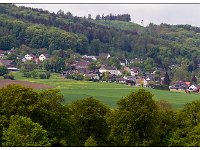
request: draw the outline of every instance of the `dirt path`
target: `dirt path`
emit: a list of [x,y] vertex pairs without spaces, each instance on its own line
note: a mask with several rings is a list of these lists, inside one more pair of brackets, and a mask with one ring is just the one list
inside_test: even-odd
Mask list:
[[52,86],[43,84],[30,82],[25,81],[13,80],[4,79],[0,79],[0,88],[5,87],[7,87],[7,85],[12,84],[16,84],[21,85],[25,87],[37,89],[42,89],[51,88],[55,88]]

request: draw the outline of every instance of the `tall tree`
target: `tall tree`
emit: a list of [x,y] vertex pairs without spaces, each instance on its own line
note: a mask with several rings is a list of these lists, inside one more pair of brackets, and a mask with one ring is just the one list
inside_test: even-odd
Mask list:
[[141,90],[134,92],[130,93],[127,97],[121,99],[118,103],[118,109],[117,109],[110,113],[107,119],[108,124],[111,129],[109,137],[111,143],[116,146],[149,146],[153,145],[156,141],[158,137],[158,132],[156,132],[158,115],[157,112],[157,107],[155,103],[152,98],[152,94],[142,89]]
[[8,73],[8,70],[6,66],[0,65],[0,76],[2,76]]
[[198,84],[197,83],[197,79],[195,75],[193,75],[192,80],[191,79],[192,83]]
[[[76,101],[71,104],[70,106],[72,114],[71,116],[72,116],[73,123],[76,128],[76,132],[78,137],[78,142],[79,142],[77,146],[82,146],[86,143],[90,142],[94,140],[97,142],[97,145],[102,146],[106,146],[108,141],[107,142],[107,138],[109,131],[106,122],[105,116],[109,111],[109,109],[99,101],[94,99],[95,98],[90,97],[85,99]],[[93,140],[90,138],[92,135]]]
[[164,82],[164,84],[169,86],[170,82],[171,82],[169,76],[167,72],[166,71],[164,78],[163,84]]

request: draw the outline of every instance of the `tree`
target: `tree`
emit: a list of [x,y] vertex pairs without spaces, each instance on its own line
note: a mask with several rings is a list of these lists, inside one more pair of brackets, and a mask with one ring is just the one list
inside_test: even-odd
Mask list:
[[23,63],[21,67],[22,72],[29,72],[34,70],[34,68],[35,70],[37,66],[34,62],[28,61],[27,61]]
[[198,100],[194,101],[190,103],[187,103],[184,107],[180,113],[179,117],[180,115],[180,118],[184,119],[180,122],[182,122],[182,125],[183,123],[185,127],[194,126],[198,125],[200,122],[200,101]]
[[192,83],[198,84],[197,83],[197,79],[195,75],[193,75],[192,80],[191,79]]
[[99,55],[100,47],[100,45],[101,43],[99,39],[94,39],[91,41],[90,48],[90,54],[95,55]]
[[127,96],[126,97],[121,99],[118,103],[118,109],[117,109],[113,111],[108,115],[107,122],[109,126],[111,129],[109,137],[110,142],[115,146],[150,146],[154,144],[152,143],[156,143],[157,138],[158,134],[156,131],[158,125],[157,122],[158,117],[156,104],[155,103],[152,99],[152,94],[142,89],[139,90],[131,93]]
[[189,80],[189,75],[188,71],[181,67],[179,67],[175,69],[173,76],[173,81],[177,81],[180,80],[185,81],[189,81],[190,79]]
[[103,72],[102,75],[102,80],[104,81],[108,81],[109,79],[109,77],[110,73],[106,71],[107,72]]
[[[18,115],[30,118],[33,122],[38,123],[49,133],[48,137],[53,145],[70,146],[75,146],[74,134],[69,115],[69,111],[68,107],[61,104],[63,100],[63,96],[59,90],[50,89],[37,92],[30,88],[26,88],[18,85],[9,85],[5,88],[0,89],[0,115],[4,115],[8,118],[13,115]],[[7,124],[3,125],[6,129]]]
[[100,68],[101,67],[99,62],[98,61],[94,61],[90,63],[88,67],[89,70],[95,70]]
[[168,73],[166,71],[164,78],[163,84],[164,82],[164,84],[169,86],[170,82],[170,79]]
[[99,14],[97,15],[96,16],[96,20],[101,20],[101,16]]
[[97,142],[94,140],[92,136],[91,136],[86,140],[85,145],[87,147],[92,146],[94,146],[92,147],[97,146]]
[[0,76],[2,76],[8,73],[8,70],[6,66],[0,65]]
[[159,137],[157,138],[161,139],[155,144],[158,146],[167,146],[171,143],[169,143],[169,138],[171,137],[171,133],[178,128],[178,124],[179,124],[177,117],[177,113],[174,111],[173,111],[172,107],[167,101],[163,100],[159,101],[157,101],[156,104],[158,106],[158,110],[159,120],[158,118],[157,122],[159,126],[157,129],[158,133],[159,131]]
[[92,141],[90,138],[91,135],[94,141],[95,140],[99,146],[106,146],[107,142],[107,138],[109,131],[106,123],[105,116],[109,111],[109,109],[99,101],[91,97],[89,98],[88,98],[80,100],[74,102],[70,105],[72,121],[74,125],[76,128],[76,135],[78,136],[77,138],[79,143],[75,146],[83,146],[84,144]]
[[49,146],[51,145],[49,140],[48,137],[47,131],[45,130],[37,123],[31,122],[33,121],[29,118],[24,117],[20,116],[11,116],[9,126],[7,130],[4,129],[3,134],[3,140],[5,140],[5,143],[4,141],[3,146],[21,146],[19,147],[28,146]]
[[91,14],[88,14],[88,19],[91,20],[92,18],[91,19]]

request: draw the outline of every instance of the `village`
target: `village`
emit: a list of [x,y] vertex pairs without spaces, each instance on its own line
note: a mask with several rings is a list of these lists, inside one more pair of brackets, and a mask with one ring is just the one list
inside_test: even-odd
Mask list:
[[[143,58],[135,58],[130,60],[126,59],[120,59],[120,69],[117,69],[117,67],[108,64],[106,61],[112,57],[109,53],[100,53],[99,56],[93,56],[83,55],[68,62],[66,60],[65,65],[67,69],[63,69],[59,72],[62,77],[71,79],[80,80],[84,80],[98,82],[113,82],[121,84],[125,84],[131,86],[135,86],[147,88],[152,88],[164,90],[179,91],[185,91],[186,93],[195,92],[197,93],[200,92],[200,86],[190,81],[178,81],[172,82],[168,85],[165,84],[164,81],[166,70],[162,68],[156,68],[151,72],[146,72],[140,67],[137,65],[143,63]],[[49,60],[52,56],[48,54],[41,54],[37,56],[28,53],[22,56],[17,55],[15,50],[11,50],[7,51],[0,50],[0,65],[6,66],[8,70],[13,71],[20,71],[19,65],[17,64],[15,60],[11,59],[6,59],[6,56],[13,55],[17,56],[17,59],[20,63],[32,62],[38,65],[45,61]],[[13,57],[8,57],[11,58]]]

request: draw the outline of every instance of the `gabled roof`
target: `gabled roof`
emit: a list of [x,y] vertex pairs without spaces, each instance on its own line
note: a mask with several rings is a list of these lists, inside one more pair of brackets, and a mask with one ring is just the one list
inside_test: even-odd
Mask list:
[[90,63],[91,62],[85,61],[79,61],[75,63],[75,66],[88,66]]
[[140,68],[138,67],[134,67],[130,69],[132,70],[130,71],[139,72],[140,72]]
[[103,66],[99,69],[104,70],[117,70],[115,67],[111,66]]
[[15,66],[17,64],[12,60],[0,60],[0,65],[5,65],[6,67]]
[[196,84],[192,84],[191,86],[195,86],[196,88],[200,88],[200,86]]

